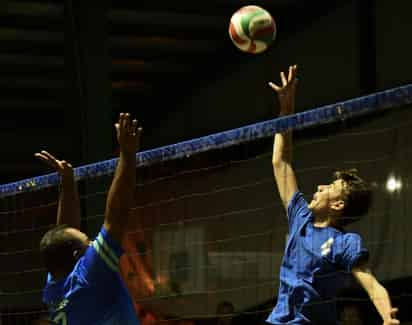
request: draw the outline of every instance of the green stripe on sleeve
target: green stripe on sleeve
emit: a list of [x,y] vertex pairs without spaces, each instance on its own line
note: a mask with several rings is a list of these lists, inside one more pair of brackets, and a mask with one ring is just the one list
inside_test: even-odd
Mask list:
[[103,238],[101,234],[99,234],[97,238],[97,240],[100,245],[108,256],[112,259],[112,260],[117,266],[119,263],[119,258],[107,244]]
[[98,254],[110,269],[114,272],[118,273],[119,271],[118,267],[116,265],[106,254],[104,250],[102,250],[99,244],[96,239],[92,244]]

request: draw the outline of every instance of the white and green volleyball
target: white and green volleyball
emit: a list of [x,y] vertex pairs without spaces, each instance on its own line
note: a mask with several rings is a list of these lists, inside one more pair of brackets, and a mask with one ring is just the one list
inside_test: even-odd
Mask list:
[[232,41],[236,47],[245,52],[252,53],[260,53],[266,50],[274,40],[276,37],[276,25],[272,16],[264,9],[258,6],[244,6],[235,12],[231,18],[229,28],[229,34]]

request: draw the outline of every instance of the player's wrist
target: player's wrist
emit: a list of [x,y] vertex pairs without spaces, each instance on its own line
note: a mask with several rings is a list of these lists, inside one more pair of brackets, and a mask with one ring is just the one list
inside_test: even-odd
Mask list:
[[287,97],[282,97],[280,96],[278,97],[281,109],[285,109],[289,110],[294,107],[294,100],[291,99]]
[[74,186],[75,183],[74,174],[72,173],[68,174],[61,174],[60,176],[62,185],[66,187],[67,186]]
[[285,116],[290,115],[294,113],[294,110],[288,107],[284,108],[281,107],[279,116]]
[[135,162],[136,160],[136,153],[132,150],[120,150],[120,158],[125,161],[128,162]]

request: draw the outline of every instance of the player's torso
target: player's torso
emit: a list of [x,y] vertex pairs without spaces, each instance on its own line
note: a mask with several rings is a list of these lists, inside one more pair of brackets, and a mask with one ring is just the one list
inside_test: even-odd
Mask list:
[[115,325],[120,324],[124,325],[133,324],[139,324],[132,303],[131,299],[122,283],[118,283],[117,290],[108,290],[104,288],[95,288],[91,286],[76,286],[75,290],[66,291],[60,300],[58,296],[49,307],[51,319],[59,325],[69,325],[73,324],[80,325]]
[[323,276],[329,274],[337,276],[336,272],[340,272],[337,262],[336,257],[339,250],[339,245],[341,233],[337,230],[331,227],[320,228],[314,227],[310,221],[307,221],[294,231],[290,235],[286,246],[281,268],[281,276],[285,276],[294,280],[301,279],[313,283],[317,280],[316,277],[320,275]]
[[310,319],[315,325],[318,317],[324,321],[328,318],[331,323],[335,323],[336,311],[336,307],[334,302],[327,299],[335,296],[338,289],[342,286],[345,275],[339,268],[336,259],[341,233],[333,228],[316,228],[309,220],[290,234],[285,250],[285,254],[282,263],[280,273],[280,285],[278,301],[281,304],[275,308],[273,316],[285,321],[296,321],[301,320],[305,325],[305,319]]

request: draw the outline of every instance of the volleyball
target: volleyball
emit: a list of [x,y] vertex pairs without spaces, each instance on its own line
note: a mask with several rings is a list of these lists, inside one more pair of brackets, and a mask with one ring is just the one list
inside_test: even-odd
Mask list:
[[232,41],[236,47],[242,51],[255,54],[260,53],[266,50],[274,40],[276,37],[276,25],[275,21],[268,11],[258,6],[251,5],[245,6],[236,11],[231,18],[229,28],[229,34]]

